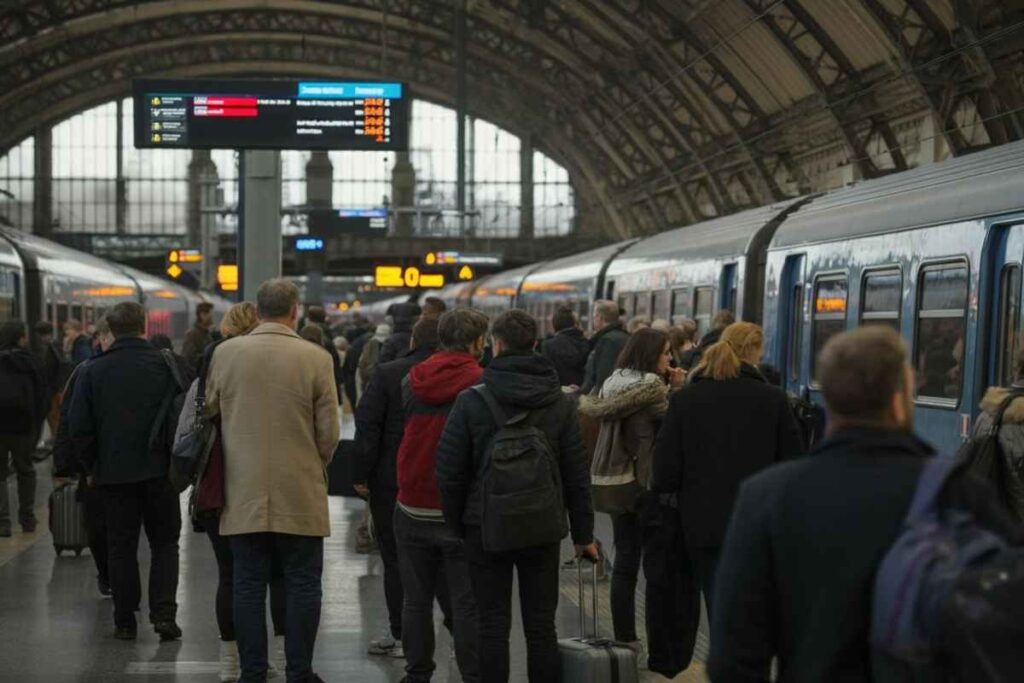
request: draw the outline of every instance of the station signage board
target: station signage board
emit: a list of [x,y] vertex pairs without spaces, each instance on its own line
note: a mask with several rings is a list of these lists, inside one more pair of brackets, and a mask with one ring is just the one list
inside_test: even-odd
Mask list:
[[405,84],[394,82],[321,81],[289,79],[135,79],[133,84],[135,148],[329,149],[334,150],[404,150],[408,149],[410,100]]
[[444,287],[446,283],[446,279],[444,273],[434,273],[422,272],[417,266],[385,265],[377,265],[374,271],[374,283],[376,287],[381,288],[437,289]]

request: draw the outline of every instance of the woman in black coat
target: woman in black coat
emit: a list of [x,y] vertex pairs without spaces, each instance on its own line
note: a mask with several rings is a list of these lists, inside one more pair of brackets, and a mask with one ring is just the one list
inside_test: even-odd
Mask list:
[[799,432],[783,392],[767,383],[756,367],[763,354],[763,331],[753,323],[740,322],[726,328],[719,341],[705,350],[689,384],[672,398],[657,439],[653,463],[651,489],[661,493],[678,493],[679,511],[691,560],[699,578],[710,615],[714,573],[729,518],[741,481],[778,461],[799,455],[802,450]]

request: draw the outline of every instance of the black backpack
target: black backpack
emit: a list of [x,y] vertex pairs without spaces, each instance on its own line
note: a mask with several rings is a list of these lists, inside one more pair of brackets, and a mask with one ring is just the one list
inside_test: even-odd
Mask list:
[[821,407],[809,399],[787,394],[788,403],[793,416],[800,431],[804,452],[808,452],[811,448],[821,440],[825,432],[826,420],[825,412]]
[[32,374],[23,370],[14,355],[20,351],[14,350],[0,351],[0,435],[28,435],[34,430],[35,408],[36,404],[35,385]]
[[964,443],[957,456],[964,461],[969,471],[991,486],[995,491],[1000,505],[1018,520],[1024,518],[1022,503],[1024,496],[1019,472],[1015,472],[1005,456],[999,437],[1005,412],[1013,401],[1024,396],[1024,389],[1011,389],[1005,399],[1001,402],[992,418],[991,428],[985,433],[976,435]]
[[504,552],[559,542],[568,532],[558,460],[544,432],[534,424],[541,411],[528,411],[508,417],[488,388],[481,384],[471,387],[486,403],[498,428],[486,447],[480,469],[482,517],[481,524],[482,545],[486,552]]

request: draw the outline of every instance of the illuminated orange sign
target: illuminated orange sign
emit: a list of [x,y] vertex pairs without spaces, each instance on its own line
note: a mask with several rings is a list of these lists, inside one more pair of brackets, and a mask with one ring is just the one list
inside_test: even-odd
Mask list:
[[204,260],[202,254],[199,250],[191,249],[179,249],[170,251],[168,255],[168,262],[173,263],[200,263]]
[[177,279],[183,273],[183,269],[175,262],[171,262],[173,263],[168,267],[166,271],[172,278]]
[[445,278],[443,274],[431,273],[422,273],[417,267],[387,266],[376,266],[374,276],[375,286],[381,288],[440,288],[445,286]]
[[847,300],[843,297],[818,297],[816,300],[816,313],[846,313]]
[[217,281],[223,291],[237,291],[239,285],[238,264],[224,264],[218,266],[217,273]]

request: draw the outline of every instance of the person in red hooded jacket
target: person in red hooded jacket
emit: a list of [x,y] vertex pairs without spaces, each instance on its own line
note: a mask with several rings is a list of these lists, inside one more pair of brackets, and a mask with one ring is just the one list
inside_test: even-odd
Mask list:
[[434,667],[434,633],[433,604],[437,580],[447,580],[449,589],[457,663],[464,682],[479,681],[477,609],[470,582],[462,542],[445,522],[436,477],[436,450],[450,410],[460,392],[479,383],[483,374],[479,361],[484,349],[488,322],[486,315],[471,309],[459,309],[445,313],[438,321],[439,351],[413,368],[403,383],[404,431],[397,457],[398,490],[394,524],[404,596],[402,640],[406,659],[406,683],[430,682]]

